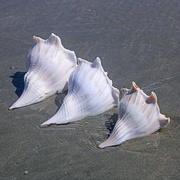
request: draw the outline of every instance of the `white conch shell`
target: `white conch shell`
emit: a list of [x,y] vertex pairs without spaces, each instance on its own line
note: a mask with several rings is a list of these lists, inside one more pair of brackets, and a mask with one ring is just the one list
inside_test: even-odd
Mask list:
[[26,65],[28,70],[24,77],[24,90],[22,94],[19,98],[9,109],[12,109],[29,105],[34,103],[39,102],[52,95],[58,92],[59,93],[63,91],[67,90],[69,77],[72,72],[77,66],[77,61],[76,56],[74,52],[66,49],[62,46],[60,38],[52,33],[46,41],[38,37],[33,36],[34,45],[30,51],[28,55]]
[[96,58],[94,62],[92,63],[82,59],[78,59],[78,66],[75,70],[71,75],[69,81],[69,86],[68,93],[65,98],[62,105],[56,114],[51,118],[42,124],[40,126],[47,126],[51,124],[63,124],[82,119],[85,117],[90,116],[97,115],[106,111],[118,105],[119,95],[119,90],[112,86],[112,81],[107,77],[107,73],[105,73],[102,67],[100,59]]
[[153,91],[150,96],[147,96],[143,91],[139,89],[137,85],[133,82],[132,85],[132,89],[130,90],[126,89],[122,89],[122,91],[124,95],[120,102],[118,106],[118,121],[117,121],[113,130],[112,133],[107,140],[99,145],[100,148],[105,148],[103,147],[118,145],[127,140],[148,135],[156,131],[160,128],[164,127],[168,125],[170,121],[170,118],[166,118],[165,116],[161,114],[159,108],[157,104],[157,99],[156,95]]

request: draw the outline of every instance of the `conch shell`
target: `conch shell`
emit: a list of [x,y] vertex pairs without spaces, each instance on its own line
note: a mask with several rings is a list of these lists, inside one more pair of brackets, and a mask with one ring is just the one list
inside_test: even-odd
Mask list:
[[156,131],[160,128],[162,128],[166,126],[170,123],[170,118],[166,118],[165,116],[161,114],[157,103],[157,99],[156,95],[153,91],[150,96],[147,96],[133,81],[132,85],[132,89],[128,90],[129,89],[122,89],[123,94],[124,94],[118,106],[118,121],[117,121],[113,130],[112,133],[107,140],[99,145],[100,149],[109,146],[113,146],[118,145],[127,140],[148,135]]
[[38,37],[33,37],[34,44],[28,55],[26,65],[28,70],[24,78],[24,82],[25,86],[22,94],[19,98],[9,109],[17,108],[29,105],[35,103],[39,102],[52,95],[67,90],[69,77],[73,70],[76,68],[77,64],[76,56],[74,52],[66,49],[62,46],[60,38],[52,33],[46,41]]
[[51,118],[42,124],[40,126],[47,126],[51,124],[64,124],[78,120],[82,119],[85,117],[90,116],[97,115],[106,111],[118,105],[119,95],[119,90],[112,86],[112,81],[107,77],[107,73],[105,73],[102,67],[100,59],[97,57],[93,63],[87,61],[79,58],[78,61],[78,66],[72,73],[69,80],[69,86],[68,93],[65,98],[60,108],[56,114]]

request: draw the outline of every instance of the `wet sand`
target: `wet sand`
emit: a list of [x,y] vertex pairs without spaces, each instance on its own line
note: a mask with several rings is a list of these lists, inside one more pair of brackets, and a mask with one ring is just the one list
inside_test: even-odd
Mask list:
[[[179,151],[180,145],[180,103],[179,99],[180,89],[180,20],[180,4],[179,0],[149,1],[142,0],[126,1],[114,1],[98,0],[85,1],[81,0],[29,1],[20,0],[14,1],[1,1],[0,14],[0,35],[1,39],[0,58],[1,63],[0,72],[0,97],[1,101],[0,146],[0,175],[2,180],[17,179],[48,179],[155,179],[178,179],[180,175],[180,155]],[[97,56],[101,58],[104,69],[108,72],[109,78],[113,80],[113,85],[119,89],[126,87],[130,89],[132,80],[150,96],[151,90],[157,94],[159,105],[162,113],[171,118],[171,122],[169,126],[149,136],[128,141],[118,146],[98,150],[97,145],[105,140],[112,129],[118,113],[116,108],[97,116],[87,118],[68,125],[54,125],[47,128],[39,128],[40,124],[52,116],[58,109],[66,93],[53,96],[40,103],[11,111],[7,110],[22,91],[23,83],[23,76],[26,69],[26,58],[29,50],[32,46],[32,36],[35,35],[47,39],[52,32],[60,36],[64,47],[75,51],[77,56],[92,62]]]

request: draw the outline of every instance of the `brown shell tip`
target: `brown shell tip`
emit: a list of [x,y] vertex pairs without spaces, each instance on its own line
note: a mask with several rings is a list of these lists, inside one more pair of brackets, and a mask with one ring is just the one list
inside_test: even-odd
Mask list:
[[126,88],[122,88],[121,90],[123,94],[127,94],[128,93],[128,89]]
[[139,87],[137,86],[135,82],[132,82],[132,87],[130,91],[131,93],[136,92]]
[[146,102],[149,103],[156,103],[157,101],[157,97],[155,93],[153,92],[151,92],[151,95],[147,98]]
[[161,114],[160,123],[160,128],[166,127],[170,122],[170,118],[168,117],[169,118],[165,117],[166,116]]
[[170,118],[169,117],[165,119],[166,123],[169,124],[170,122]]
[[135,84],[137,83],[133,82],[132,83],[133,88],[137,88],[135,89],[140,88]]

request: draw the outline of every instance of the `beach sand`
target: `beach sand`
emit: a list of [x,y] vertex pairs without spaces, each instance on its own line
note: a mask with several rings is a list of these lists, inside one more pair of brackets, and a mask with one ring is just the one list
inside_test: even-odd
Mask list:
[[[1,2],[0,13],[0,63],[0,97],[1,101],[0,116],[0,167],[0,176],[2,180],[29,179],[33,180],[40,179],[46,180],[53,179],[150,179],[178,179],[180,175],[180,101],[179,97],[180,91],[180,2],[176,0],[152,1],[139,0],[129,1],[125,0],[119,1],[96,0],[86,1],[82,0],[40,1],[9,0]],[[171,119],[169,126],[154,133],[149,136],[127,141],[118,146],[99,149],[97,145],[106,140],[117,118],[117,107],[97,116],[89,117],[67,125],[55,125],[45,128],[40,128],[40,124],[54,115],[60,106],[66,93],[55,95],[37,104],[9,111],[10,105],[16,101],[23,88],[23,77],[26,70],[26,59],[29,49],[33,46],[32,38],[34,34],[46,40],[52,32],[60,37],[65,48],[75,51],[77,56],[93,62],[96,57],[100,57],[103,67],[116,88],[131,88],[131,84],[134,80],[140,88],[150,96],[151,90],[157,94],[158,102],[161,112]]]

